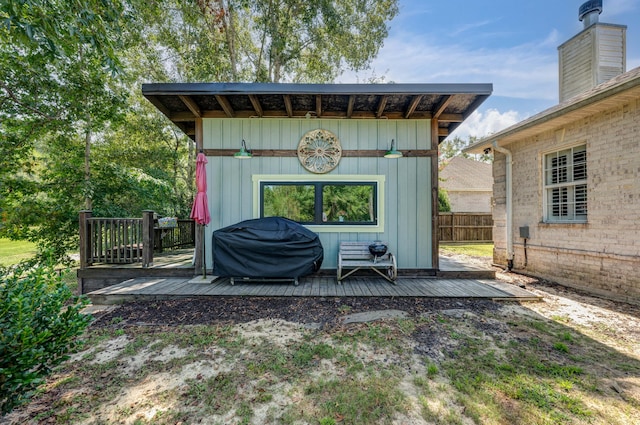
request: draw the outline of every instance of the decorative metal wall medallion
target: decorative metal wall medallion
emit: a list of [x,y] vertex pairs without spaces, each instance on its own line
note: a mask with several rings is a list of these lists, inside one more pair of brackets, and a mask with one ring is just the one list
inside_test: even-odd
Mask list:
[[337,136],[329,131],[321,129],[317,129],[308,132],[302,137],[298,145],[297,154],[301,165],[307,170],[313,173],[321,174],[326,173],[334,169],[338,164],[340,160],[342,152],[341,146]]

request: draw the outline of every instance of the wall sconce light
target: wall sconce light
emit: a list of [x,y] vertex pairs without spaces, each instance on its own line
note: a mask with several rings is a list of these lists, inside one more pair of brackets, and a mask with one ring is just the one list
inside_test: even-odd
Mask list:
[[250,150],[247,149],[245,140],[243,139],[241,143],[241,147],[240,151],[239,151],[234,154],[234,158],[237,159],[248,159],[252,158],[252,154]]
[[395,149],[395,144],[394,139],[392,139],[391,144],[391,146],[389,150],[385,152],[384,157],[387,158],[399,158],[403,156],[402,152],[399,151]]

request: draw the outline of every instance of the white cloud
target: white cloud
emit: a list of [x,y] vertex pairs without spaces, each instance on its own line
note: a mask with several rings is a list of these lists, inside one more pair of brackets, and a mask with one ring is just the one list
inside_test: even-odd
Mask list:
[[469,24],[464,25],[457,28],[452,31],[449,35],[454,37],[457,36],[461,35],[461,34],[470,30],[482,27],[484,27],[491,24],[496,21],[489,20],[485,20],[485,21],[476,22]]
[[518,112],[512,110],[502,113],[496,109],[489,109],[484,112],[474,111],[449,137],[459,137],[463,139],[467,139],[471,136],[482,138],[502,130],[521,121],[523,119]]
[[[386,80],[401,83],[421,82],[436,83],[494,83],[494,95],[520,98],[553,99],[557,98],[557,57],[554,50],[546,47],[559,36],[555,31],[538,43],[529,43],[508,48],[479,49],[471,50],[462,45],[443,45],[441,40],[437,41],[426,38],[416,40],[416,34],[402,33],[387,39],[378,56],[372,63],[372,69],[385,70]],[[346,73],[340,78],[340,82],[348,82],[363,81],[362,76],[352,73]]]

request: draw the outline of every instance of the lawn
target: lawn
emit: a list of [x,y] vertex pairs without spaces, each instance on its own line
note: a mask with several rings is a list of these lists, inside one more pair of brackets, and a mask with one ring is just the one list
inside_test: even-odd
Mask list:
[[36,245],[27,241],[15,241],[3,238],[0,238],[0,266],[8,266],[16,264],[23,260],[33,257],[36,253]]
[[491,258],[493,255],[493,243],[471,243],[459,244],[461,243],[454,244],[440,243],[440,251],[456,254],[460,254],[467,255],[475,257],[486,257]]
[[[14,265],[24,260],[32,258],[37,252],[37,248],[35,244],[27,241],[15,241],[4,238],[0,238],[0,267],[5,267]],[[62,279],[67,285],[75,290],[77,285],[76,274],[76,269],[74,268],[69,269],[62,265],[58,265],[57,268],[61,273]]]

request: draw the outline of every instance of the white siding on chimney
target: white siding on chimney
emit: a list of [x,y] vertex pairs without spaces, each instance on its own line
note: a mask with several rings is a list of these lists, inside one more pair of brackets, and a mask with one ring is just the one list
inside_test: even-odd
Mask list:
[[561,102],[586,91],[626,71],[626,26],[598,23],[587,28],[559,47],[559,96]]

